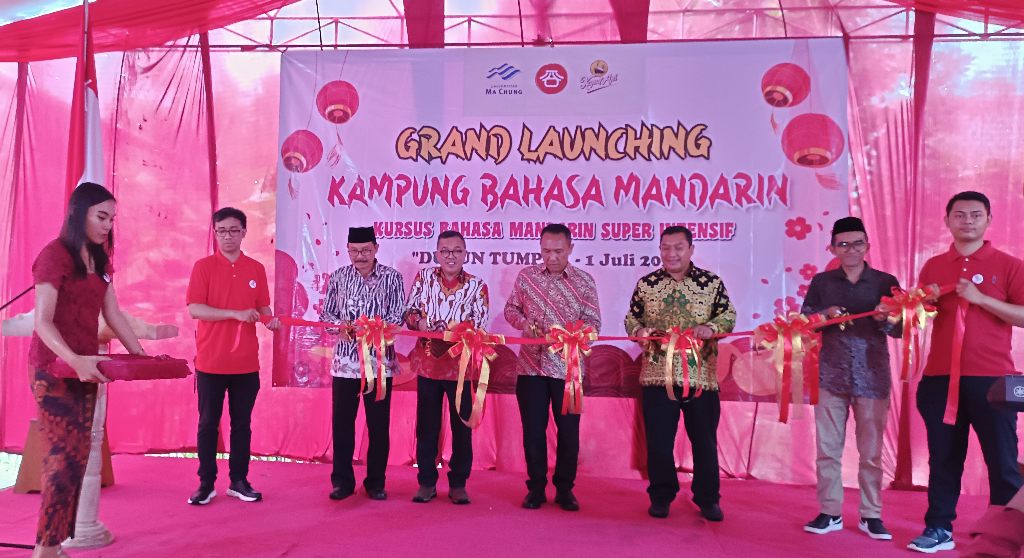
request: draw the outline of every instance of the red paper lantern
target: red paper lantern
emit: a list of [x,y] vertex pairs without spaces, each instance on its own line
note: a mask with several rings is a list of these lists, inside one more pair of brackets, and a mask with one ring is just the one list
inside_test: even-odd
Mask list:
[[323,153],[323,145],[319,138],[312,132],[308,130],[297,130],[286,138],[281,149],[281,155],[285,167],[292,172],[304,173],[315,167],[321,160]]
[[352,118],[358,110],[359,102],[358,93],[353,85],[346,81],[337,80],[325,84],[317,94],[316,102],[319,113],[327,120],[336,124],[343,124]]
[[790,161],[802,166],[811,167],[822,167],[830,165],[843,153],[845,141],[841,128],[828,116],[815,113],[809,113],[800,115],[791,120],[782,133],[781,141],[783,150]]
[[810,77],[802,67],[791,63],[780,63],[769,69],[762,77],[761,90],[765,100],[771,105],[777,107],[790,107],[801,103],[808,95],[810,88]]

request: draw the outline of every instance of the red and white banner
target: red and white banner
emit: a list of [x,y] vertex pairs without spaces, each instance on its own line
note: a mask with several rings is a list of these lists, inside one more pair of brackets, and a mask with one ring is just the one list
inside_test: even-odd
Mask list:
[[65,200],[69,198],[75,187],[82,182],[104,183],[105,174],[103,168],[103,150],[99,104],[92,36],[87,1],[83,11],[83,47],[77,61],[72,103],[70,133],[68,148],[66,192]]
[[[409,283],[418,269],[431,264],[437,234],[455,228],[467,237],[467,270],[487,280],[491,295],[491,332],[512,334],[501,312],[520,267],[539,263],[539,232],[547,222],[567,223],[575,235],[574,264],[595,275],[606,335],[622,335],[630,294],[638,278],[659,266],[658,237],[664,226],[685,224],[695,233],[695,263],[722,276],[739,314],[738,329],[747,329],[797,307],[828,243],[830,223],[848,212],[847,67],[841,40],[815,39],[531,48],[287,52],[282,56],[277,215],[277,310],[299,318],[316,319],[329,273],[348,262],[345,246],[348,226],[375,226],[380,247],[379,260],[400,270]],[[280,385],[326,385],[331,342],[314,329],[295,327],[275,347],[275,382]],[[596,345],[588,375],[612,374],[624,379],[639,350],[632,343]],[[491,378],[497,392],[514,359],[514,347],[500,354]]]

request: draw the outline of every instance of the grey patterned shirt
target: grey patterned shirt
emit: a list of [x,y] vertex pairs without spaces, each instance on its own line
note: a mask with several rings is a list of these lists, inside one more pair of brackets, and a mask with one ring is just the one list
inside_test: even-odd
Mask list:
[[[876,399],[889,398],[891,386],[890,360],[886,336],[899,337],[903,333],[900,325],[865,317],[847,324],[844,331],[837,324],[822,329],[822,347],[820,353],[820,387],[834,394]],[[893,275],[876,270],[866,265],[857,283],[851,283],[841,268],[816,274],[811,282],[801,310],[804,314],[818,313],[832,306],[843,307],[850,315],[874,310],[883,296],[890,296],[892,288],[900,285]]]
[[[329,280],[320,316],[320,321],[334,323],[350,323],[362,315],[369,317],[380,317],[386,322],[401,326],[405,307],[405,291],[402,275],[396,270],[375,261],[374,268],[368,277],[364,277],[351,265],[341,267],[332,274]],[[340,340],[336,346],[331,369],[332,376],[347,378],[358,378],[362,376],[358,353],[358,342],[354,340],[346,342]],[[393,345],[385,348],[386,358],[386,374],[389,378],[397,372],[397,363]],[[370,353],[375,371],[377,365],[376,350]]]

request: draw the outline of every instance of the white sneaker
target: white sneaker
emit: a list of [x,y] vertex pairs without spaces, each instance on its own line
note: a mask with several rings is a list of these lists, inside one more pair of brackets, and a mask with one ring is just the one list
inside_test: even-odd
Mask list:
[[885,527],[881,519],[879,518],[870,518],[866,519],[862,518],[859,523],[859,529],[865,533],[871,538],[877,540],[892,540],[892,535]]
[[212,486],[205,485],[201,485],[187,500],[188,504],[195,505],[206,505],[216,496],[216,492]]
[[921,535],[914,539],[908,546],[909,549],[924,553],[934,553],[945,550],[952,550],[956,547],[952,537],[952,532],[941,528],[927,527]]
[[841,516],[832,516],[821,512],[816,518],[805,525],[804,530],[811,533],[818,534],[826,534],[835,531],[843,530],[843,524]]

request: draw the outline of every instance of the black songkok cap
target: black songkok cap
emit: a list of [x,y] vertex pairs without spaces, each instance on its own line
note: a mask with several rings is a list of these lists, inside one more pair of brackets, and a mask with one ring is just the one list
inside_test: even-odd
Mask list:
[[353,244],[358,244],[376,242],[375,232],[374,227],[350,227],[349,229],[347,242]]
[[860,218],[852,217],[844,217],[835,222],[831,233],[833,237],[838,234],[848,232],[866,232],[863,222]]

